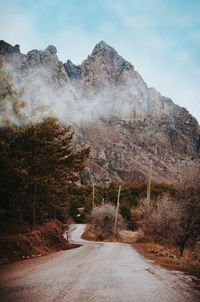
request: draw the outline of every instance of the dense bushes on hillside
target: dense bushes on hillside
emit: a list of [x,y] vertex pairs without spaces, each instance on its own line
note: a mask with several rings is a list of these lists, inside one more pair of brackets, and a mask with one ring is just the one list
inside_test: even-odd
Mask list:
[[[151,187],[151,198],[149,204],[146,198],[147,184],[143,183],[126,183],[122,185],[120,200],[120,213],[125,221],[128,228],[134,230],[141,226],[145,230],[145,235],[150,235],[157,242],[167,245],[177,247],[181,255],[185,248],[195,246],[200,240],[200,186],[198,173],[194,175],[194,171],[192,171],[193,175],[193,179],[189,179],[189,175],[187,173],[187,181],[174,185],[153,183]],[[87,214],[92,208],[92,186],[87,186],[77,187],[70,188],[70,194],[74,193],[73,200],[69,197],[71,201],[71,207],[75,209],[74,219],[76,220],[77,210],[77,197],[79,201],[78,207],[84,207]],[[117,201],[118,185],[111,182],[110,187],[105,187],[95,186],[94,202],[96,206],[100,206],[108,201],[115,206]]]
[[[135,216],[132,214],[137,207],[141,199],[146,198],[147,184],[143,183],[124,183],[122,186],[120,198],[120,212],[124,219],[126,220],[128,228],[132,229],[136,229],[136,225]],[[67,188],[67,194],[69,202],[71,206],[71,214],[75,221],[77,220],[78,208],[84,207],[84,213],[86,214],[90,212],[92,208],[92,185],[84,186],[80,186],[74,185]],[[103,204],[108,202],[114,205],[117,203],[117,199],[118,189],[119,185],[115,183],[111,183],[108,187],[101,186],[95,186],[94,191],[94,202],[97,207]],[[151,194],[152,200],[157,200],[166,193],[170,194],[170,197],[174,195],[176,191],[175,187],[173,185],[163,184],[159,184],[153,183],[152,185]],[[82,214],[82,219],[84,216]]]

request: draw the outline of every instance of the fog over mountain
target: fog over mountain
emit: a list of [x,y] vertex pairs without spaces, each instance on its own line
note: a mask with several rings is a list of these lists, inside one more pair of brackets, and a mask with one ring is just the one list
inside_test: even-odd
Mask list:
[[61,121],[73,125],[75,132],[74,144],[78,147],[85,145],[92,145],[92,150],[87,169],[82,177],[82,183],[104,183],[108,181],[146,181],[150,160],[153,160],[153,179],[157,181],[175,182],[179,177],[177,170],[183,166],[191,167],[199,163],[200,143],[200,133],[198,121],[185,109],[174,104],[172,100],[161,95],[153,88],[149,88],[136,70],[134,66],[120,56],[117,51],[103,41],[97,44],[91,54],[80,65],[76,66],[69,60],[65,63],[60,62],[57,56],[56,46],[48,46],[44,51],[32,50],[25,54],[21,54],[19,46],[12,46],[1,40],[0,45],[0,58],[5,64],[5,68],[10,74],[16,88],[24,87],[23,99],[26,105],[25,110],[27,115],[36,122],[47,116],[55,116]]

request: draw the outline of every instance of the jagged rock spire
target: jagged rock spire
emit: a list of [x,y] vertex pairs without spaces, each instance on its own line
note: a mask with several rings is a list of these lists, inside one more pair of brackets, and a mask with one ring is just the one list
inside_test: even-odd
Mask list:
[[100,41],[95,47],[93,51],[92,52],[91,56],[101,56],[106,59],[106,63],[108,64],[115,69],[117,69],[115,70],[120,73],[124,70],[122,69],[129,69],[133,68],[133,65],[127,61],[122,57],[121,57],[115,49],[109,45],[104,41]]
[[51,45],[49,45],[46,49],[45,51],[49,52],[51,54],[57,54],[57,48],[55,46]]
[[81,69],[79,65],[77,66],[74,64],[73,64],[71,60],[67,60],[67,61],[64,65],[65,71],[66,71],[69,78],[71,79],[75,79],[80,77],[80,75]]
[[103,53],[108,52],[106,53],[110,52],[109,53],[117,54],[117,51],[112,47],[105,42],[103,41],[101,41],[97,44],[96,45],[93,51],[92,50],[92,55],[95,55],[97,53],[101,53],[99,52]]

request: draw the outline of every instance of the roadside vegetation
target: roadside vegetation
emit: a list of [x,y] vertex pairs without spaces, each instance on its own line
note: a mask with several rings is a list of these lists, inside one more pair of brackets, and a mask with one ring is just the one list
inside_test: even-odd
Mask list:
[[110,204],[104,204],[102,205],[94,208],[91,213],[88,217],[87,220],[90,224],[90,228],[89,229],[85,235],[87,236],[87,234],[92,232],[96,235],[95,238],[97,240],[110,240],[115,239],[114,236],[118,237],[118,232],[114,233],[114,229],[115,221],[116,219],[116,230],[124,229],[125,225],[122,217],[120,214],[116,213],[116,208],[114,205]]
[[[169,247],[174,248],[174,253],[178,256],[188,258],[189,261],[192,258],[198,262],[200,262],[200,181],[199,168],[198,166],[192,171],[182,171],[182,179],[176,186],[175,194],[170,195],[166,194],[161,197],[156,202],[152,199],[149,203],[146,199],[141,200],[137,209],[138,217],[137,224],[142,226],[146,235],[159,244]],[[187,178],[183,176],[187,174]]]

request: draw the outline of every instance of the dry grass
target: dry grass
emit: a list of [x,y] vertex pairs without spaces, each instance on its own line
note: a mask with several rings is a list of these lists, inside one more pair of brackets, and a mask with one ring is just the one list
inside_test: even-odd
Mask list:
[[184,256],[183,257],[179,257],[175,254],[177,254],[177,250],[173,248],[167,248],[155,243],[133,243],[132,246],[141,254],[146,258],[155,262],[155,264],[156,264],[171,270],[177,270],[193,275],[197,277],[200,277],[200,263],[193,259],[191,254],[190,259],[189,257],[189,253],[188,251],[187,262]]
[[120,230],[119,232],[119,236],[122,242],[130,243],[134,243],[140,241],[144,238],[144,233],[140,228],[139,230],[132,232],[134,231],[124,230]]

